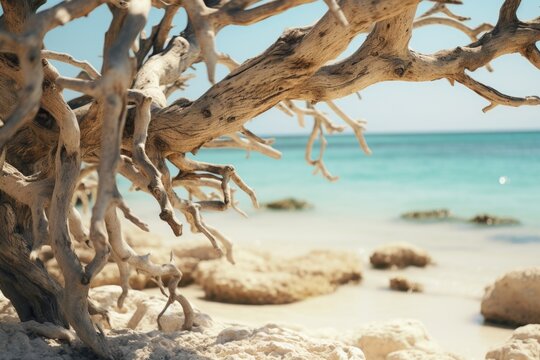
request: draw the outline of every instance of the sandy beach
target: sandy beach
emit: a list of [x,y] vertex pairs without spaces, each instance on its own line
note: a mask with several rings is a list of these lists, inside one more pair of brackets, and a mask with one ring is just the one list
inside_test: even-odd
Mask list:
[[[200,327],[193,332],[180,331],[183,317],[181,308],[175,304],[166,313],[164,332],[157,331],[156,318],[166,300],[155,287],[140,292],[132,289],[127,309],[118,309],[115,305],[121,289],[117,286],[96,287],[91,292],[91,297],[110,311],[112,328],[106,331],[113,347],[136,359],[174,359],[179,358],[198,359],[219,358],[236,359],[235,352],[256,353],[255,359],[277,358],[326,359],[363,359],[358,347],[365,353],[390,345],[400,331],[412,341],[413,349],[435,348],[437,352],[429,358],[484,360],[487,352],[504,344],[513,334],[515,328],[485,323],[480,308],[484,288],[509,271],[538,265],[540,246],[538,228],[526,225],[493,227],[479,226],[459,221],[417,222],[394,219],[384,220],[312,210],[289,212],[262,210],[249,210],[250,218],[246,219],[233,212],[205,214],[206,221],[217,226],[233,240],[238,254],[247,252],[275,254],[274,260],[303,255],[313,250],[337,250],[356,255],[362,262],[362,281],[338,287],[335,292],[281,305],[240,305],[207,300],[202,286],[194,284],[178,289],[196,309],[196,322]],[[23,339],[13,311],[3,305],[0,317],[5,324],[1,326],[0,347],[6,347],[8,359],[24,358],[37,351],[45,351],[44,359],[56,359],[63,351],[67,351],[66,359],[89,358],[80,345],[73,346],[52,340],[45,342],[27,332],[29,337]],[[434,262],[426,267],[393,268],[384,270],[372,268],[369,257],[375,248],[394,242],[409,243],[427,251]],[[182,238],[174,238],[165,224],[156,220],[152,206],[140,207],[135,209],[150,226],[151,236],[139,231],[134,239],[142,243],[161,242],[157,251],[167,254],[170,248],[181,249],[197,238],[209,249],[201,235],[187,231]],[[419,293],[393,291],[389,289],[389,279],[398,275],[421,284],[424,291]],[[354,342],[369,326],[380,329],[383,343],[372,342],[367,349]],[[129,325],[137,312],[148,306],[141,321],[129,330]],[[396,333],[383,327],[396,321],[404,327]],[[276,353],[272,347],[281,342],[289,344]],[[220,345],[223,338],[231,338],[230,346]],[[15,340],[21,345],[12,349],[8,345]],[[134,234],[129,225],[125,224],[127,233]],[[341,358],[343,350],[349,354]],[[428,355],[420,352],[420,359]],[[295,355],[287,354],[293,348]],[[366,360],[387,357],[370,357]]]
[[0,0],[0,360],[540,360],[540,96],[540,19],[535,1],[411,0]]
[[[292,304],[259,306],[224,304],[204,300],[204,293],[198,285],[192,285],[181,290],[198,309],[222,321],[258,326],[270,322],[300,329],[308,333],[334,333],[357,329],[366,323],[400,319],[416,319],[424,323],[432,336],[444,349],[471,359],[483,359],[488,349],[501,345],[512,333],[513,329],[486,324],[480,314],[480,303],[485,287],[507,271],[537,265],[540,246],[537,229],[524,226],[489,228],[460,223],[413,223],[400,220],[380,221],[315,213],[305,212],[281,212],[257,211],[247,220],[232,213],[207,216],[208,220],[217,225],[234,240],[238,247],[266,250],[276,253],[291,255],[304,253],[312,249],[339,249],[358,253],[363,259],[364,276],[360,284],[341,287],[335,293],[316,297]],[[426,249],[437,263],[426,268],[409,268],[402,270],[374,270],[369,265],[369,252],[383,243],[405,241]],[[400,293],[388,289],[388,278],[400,274],[424,285],[424,293]],[[167,232],[167,227],[154,221],[151,225],[153,231],[164,236],[173,246],[175,241]]]

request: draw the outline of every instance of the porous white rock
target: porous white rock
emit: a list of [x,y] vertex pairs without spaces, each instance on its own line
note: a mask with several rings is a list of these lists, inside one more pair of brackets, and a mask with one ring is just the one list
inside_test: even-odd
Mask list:
[[436,351],[423,350],[419,349],[407,349],[393,352],[388,355],[385,360],[465,360],[464,358],[458,355],[446,352]]
[[346,343],[359,347],[364,353],[367,360],[398,360],[429,359],[438,360],[453,359],[462,359],[457,355],[451,354],[442,350],[437,343],[432,340],[423,324],[417,320],[408,319],[400,320],[399,319],[381,323],[371,323],[348,335]]
[[490,321],[506,323],[514,325],[540,324],[540,266],[530,268],[512,271],[499,278],[492,284],[487,287],[481,303],[481,312],[485,319]]
[[236,259],[236,265],[231,265],[223,259],[203,262],[199,264],[194,274],[197,283],[201,285],[207,298],[212,300],[231,303],[250,304],[283,304],[301,300],[313,296],[329,293],[335,290],[339,285],[354,281],[359,281],[362,277],[360,260],[356,255],[349,253],[329,250],[313,251],[305,255],[292,258],[286,258],[259,252],[242,250],[237,252]]
[[[356,347],[345,344],[337,340],[312,337],[293,330],[270,324],[257,328],[226,324],[212,321],[208,315],[196,312],[195,319],[196,326],[193,331],[180,331],[175,324],[182,324],[181,310],[173,305],[166,313],[172,320],[168,325],[162,322],[162,327],[169,327],[168,331],[158,331],[155,320],[164,303],[164,299],[133,290],[121,310],[116,308],[115,303],[120,291],[117,286],[105,286],[91,290],[91,297],[97,304],[108,309],[113,329],[105,330],[110,345],[117,357],[123,359],[146,360],[181,359],[190,360],[213,359],[245,359],[253,360],[280,359],[347,360],[365,360],[362,351]],[[14,321],[0,324],[0,359],[5,360],[25,359],[48,360],[87,360],[96,358],[78,339],[71,344],[42,338],[26,332],[21,325]],[[142,303],[146,307],[145,315],[134,330],[124,328],[140,307]]]
[[540,359],[540,324],[531,324],[519,328],[514,331],[510,339],[503,345],[488,352],[485,358],[487,360],[527,360]]

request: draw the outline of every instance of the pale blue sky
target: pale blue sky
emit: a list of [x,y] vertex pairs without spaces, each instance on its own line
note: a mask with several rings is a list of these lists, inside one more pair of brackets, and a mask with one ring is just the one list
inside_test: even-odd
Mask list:
[[[350,116],[367,120],[368,132],[484,131],[532,129],[540,129],[540,107],[530,107],[512,108],[499,106],[484,115],[481,110],[488,102],[460,84],[453,87],[445,80],[427,83],[390,82],[377,84],[362,91],[362,101],[354,95],[337,101]],[[277,39],[284,29],[312,24],[327,10],[322,0],[314,3],[301,6],[262,22],[248,27],[230,26],[222,30],[217,37],[218,50],[227,53],[240,62],[259,54]],[[51,50],[68,52],[77,58],[86,59],[99,68],[101,64],[102,40],[111,17],[106,7],[102,6],[88,17],[73,22],[48,34],[45,40],[46,47]],[[540,72],[519,55],[511,55],[500,58],[493,62],[494,74],[481,69],[474,73],[473,77],[508,94],[517,96],[540,95]],[[468,37],[454,29],[438,26],[432,26],[415,30],[410,48],[427,53],[469,43]],[[276,110],[271,110],[252,121],[248,127],[261,134],[305,133],[309,130],[300,128],[295,120]],[[502,0],[464,0],[465,5],[452,7],[456,13],[472,17],[470,22],[473,26],[486,21],[495,23]],[[193,72],[198,76],[190,81],[188,91],[176,93],[176,97],[180,96],[195,99],[209,88],[204,65],[198,64]],[[532,0],[523,0],[519,13],[521,20],[540,16],[539,2]],[[172,34],[177,34],[185,27],[186,15],[181,11],[177,16]],[[159,22],[162,11],[153,9],[147,28]],[[77,69],[58,64],[62,74],[74,76]],[[360,37],[353,42],[349,51],[356,49],[364,37]],[[227,74],[227,70],[220,66],[218,70],[219,79]],[[420,9],[425,10],[432,3],[422,3]],[[60,1],[49,1],[48,7]]]

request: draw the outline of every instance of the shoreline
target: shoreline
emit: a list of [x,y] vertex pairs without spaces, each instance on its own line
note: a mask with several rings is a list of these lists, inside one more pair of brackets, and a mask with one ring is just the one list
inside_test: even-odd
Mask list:
[[[238,329],[260,329],[274,323],[281,329],[294,331],[310,338],[348,344],[351,337],[369,325],[380,326],[396,319],[403,324],[413,321],[424,325],[431,340],[443,350],[463,357],[468,360],[483,360],[488,351],[501,346],[511,337],[515,328],[484,323],[480,308],[484,288],[510,270],[537,265],[540,241],[517,243],[500,239],[539,236],[539,231],[530,227],[484,227],[442,222],[420,223],[405,221],[372,221],[360,217],[335,215],[325,216],[311,212],[276,212],[262,211],[247,221],[232,213],[208,214],[207,220],[224,232],[235,242],[235,248],[267,252],[282,258],[298,256],[317,249],[342,250],[357,253],[363,266],[361,282],[339,286],[335,292],[283,305],[244,305],[223,303],[205,300],[202,287],[195,283],[177,290],[192,303],[198,314],[204,314],[222,326],[238,325]],[[373,250],[381,245],[398,242],[410,243],[427,251],[435,263],[424,268],[413,267],[383,270],[370,267],[369,257]],[[167,253],[169,248],[182,248],[182,242],[197,239],[207,240],[199,234],[190,234],[188,229],[182,238],[174,238],[166,224],[153,216],[151,207],[137,209],[150,224],[151,233],[159,235],[162,249]],[[389,278],[401,275],[424,286],[422,293],[406,293],[389,290]],[[139,339],[156,336],[156,341],[169,334],[158,335],[154,332],[155,320],[151,325],[146,318],[143,326],[131,334]],[[143,290],[146,295],[157,295],[161,302],[165,301],[157,287]],[[115,294],[106,292],[100,296],[110,305],[116,302]],[[127,336],[124,328],[111,331],[114,336]],[[174,332],[183,341],[190,337],[189,333]],[[129,317],[128,314],[114,312],[114,316]],[[176,317],[177,309],[169,311],[169,316]],[[145,239],[140,231],[141,241],[150,241],[154,236]],[[133,225],[125,224],[126,232]],[[211,336],[204,341],[216,341]],[[129,352],[136,351],[139,347],[133,347]],[[135,300],[141,297],[134,292]]]
[[[363,265],[363,280],[357,285],[350,284],[339,288],[335,293],[311,298],[296,303],[284,305],[234,305],[207,301],[201,288],[195,284],[181,290],[200,310],[222,321],[259,326],[271,322],[310,332],[327,331],[332,328],[341,332],[356,329],[371,322],[379,322],[394,319],[416,319],[422,321],[435,341],[445,349],[471,359],[483,359],[487,351],[502,344],[511,336],[513,329],[484,323],[480,311],[480,303],[484,288],[506,272],[518,268],[537,265],[540,242],[516,243],[499,239],[540,235],[534,228],[525,226],[480,228],[475,226],[440,223],[411,223],[403,221],[385,221],[375,222],[341,217],[318,217],[311,213],[278,213],[262,212],[246,221],[229,215],[207,216],[207,220],[222,230],[234,241],[237,247],[267,251],[291,257],[315,249],[334,249],[354,251],[361,256]],[[425,268],[408,268],[400,270],[375,270],[369,266],[369,254],[376,246],[393,242],[407,242],[424,248],[431,254],[436,264]],[[424,285],[425,293],[400,293],[388,289],[388,278],[401,274]],[[161,235],[168,229],[154,222],[151,228]],[[164,238],[172,247],[177,240],[169,235]],[[194,236],[186,234],[187,239]]]

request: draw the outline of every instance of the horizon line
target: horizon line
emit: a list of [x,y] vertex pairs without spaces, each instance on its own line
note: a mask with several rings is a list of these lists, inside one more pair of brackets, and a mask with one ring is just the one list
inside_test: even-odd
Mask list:
[[[364,132],[364,136],[368,137],[373,135],[378,136],[382,135],[387,136],[410,135],[454,135],[477,134],[501,134],[505,133],[509,134],[528,133],[540,133],[540,128],[538,129],[509,129],[479,130],[452,130],[444,131],[446,130],[408,131],[390,131]],[[301,137],[308,136],[309,133],[283,133],[279,134],[262,134],[258,136],[267,138],[268,137]],[[327,136],[332,137],[350,135],[354,135],[353,131],[346,131],[342,133],[327,134]]]

